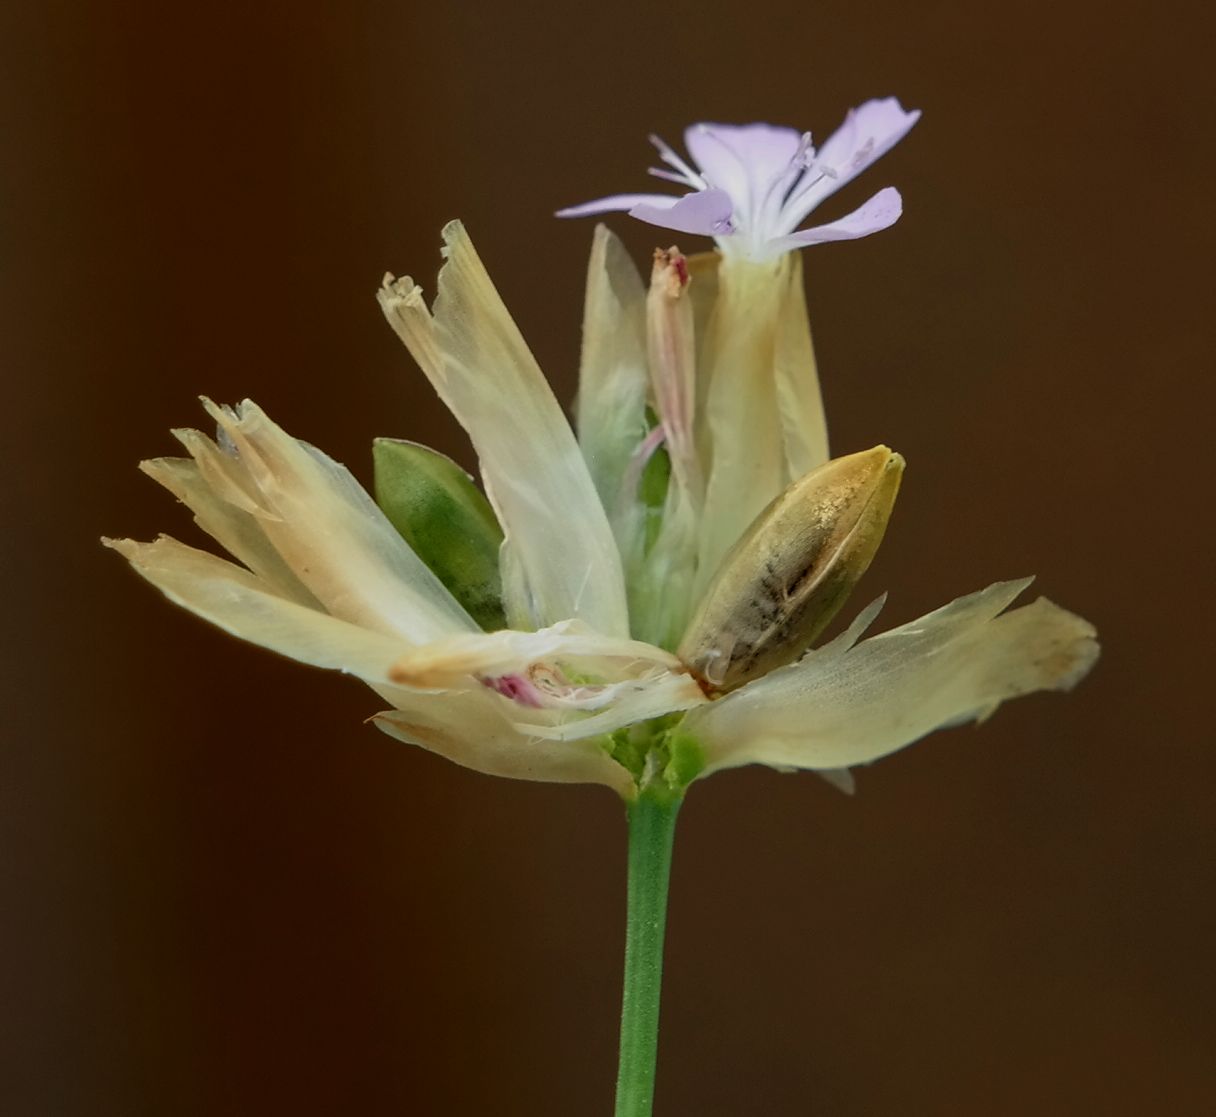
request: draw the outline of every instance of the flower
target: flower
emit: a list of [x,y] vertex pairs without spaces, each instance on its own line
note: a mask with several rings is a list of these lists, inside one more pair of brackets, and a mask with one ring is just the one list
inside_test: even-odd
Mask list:
[[905,111],[896,98],[873,99],[849,111],[842,125],[817,151],[811,144],[811,133],[760,123],[745,125],[698,123],[684,131],[691,164],[655,135],[650,138],[668,169],[650,168],[653,175],[691,189],[681,197],[645,193],[613,195],[558,211],[558,216],[573,217],[623,210],[641,221],[681,232],[712,236],[722,251],[762,261],[811,244],[860,238],[889,227],[902,215],[902,199],[895,188],[885,187],[849,215],[831,223],[799,231],[798,227],[818,205],[893,147],[919,119],[920,111]]
[[1098,654],[1092,625],[1045,600],[1004,612],[1029,581],[999,583],[879,636],[862,640],[881,599],[826,645],[807,650],[863,572],[881,540],[903,470],[903,460],[884,446],[826,461],[826,443],[809,443],[791,420],[818,407],[818,393],[793,383],[811,344],[791,272],[785,272],[775,334],[788,422],[779,453],[792,479],[709,570],[704,569],[705,466],[718,454],[696,371],[720,347],[740,343],[698,327],[714,319],[716,260],[659,252],[648,292],[616,237],[598,228],[588,273],[577,439],[460,223],[444,230],[446,260],[430,310],[412,279],[387,277],[379,296],[384,314],[474,443],[489,504],[454,464],[412,444],[378,443],[377,488],[391,520],[342,465],[283,431],[251,401],[230,409],[204,401],[219,436],[177,430],[189,457],[148,460],[141,467],[189,507],[199,525],[237,560],[231,562],[163,536],[154,542],[106,541],[170,599],[235,635],[309,664],[362,678],[391,708],[373,719],[387,733],[489,774],[551,781],[603,783],[628,798],[658,780],[676,788],[717,769],[752,762],[815,770],[847,784],[847,768],[901,748],[933,729],[987,716],[1007,697],[1074,685]]

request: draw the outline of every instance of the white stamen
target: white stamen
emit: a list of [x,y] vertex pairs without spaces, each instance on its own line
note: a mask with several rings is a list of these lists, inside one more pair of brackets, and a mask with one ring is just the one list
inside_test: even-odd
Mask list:
[[800,164],[804,167],[809,167],[813,161],[814,155],[814,150],[812,146],[812,136],[811,132],[807,131],[802,134],[799,145],[791,162]]
[[[836,170],[820,164],[812,164],[803,180],[789,194],[782,205],[783,225],[789,225],[783,232],[791,232],[802,220],[807,215],[800,205],[815,186],[827,178],[834,179],[838,177]],[[812,175],[812,171],[819,172]]]
[[661,168],[650,167],[647,172],[652,176],[684,186],[692,185],[685,176],[679,175]]
[[685,181],[696,189],[707,189],[709,184],[705,178],[697,172],[671,148],[668,144],[655,134],[651,134],[648,138],[659,153],[662,160],[686,177]]
[[808,130],[802,134],[798,147],[784,169],[773,176],[760,206],[760,218],[758,224],[764,239],[769,239],[771,229],[781,224],[780,219],[786,200],[797,190],[804,171],[810,165],[814,152],[811,142],[811,134]]

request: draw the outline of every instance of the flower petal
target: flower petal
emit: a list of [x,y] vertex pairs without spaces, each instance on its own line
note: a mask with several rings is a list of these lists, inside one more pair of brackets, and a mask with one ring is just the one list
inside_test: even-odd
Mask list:
[[772,172],[782,172],[798,151],[802,140],[802,133],[792,127],[758,123],[739,125],[705,122],[692,125],[686,129],[684,138],[687,149],[702,170],[712,167],[724,168],[729,161],[741,162],[749,166],[760,166]]
[[803,187],[795,190],[786,201],[784,209],[790,227],[796,226],[825,199],[849,182],[898,143],[920,118],[920,111],[904,111],[897,98],[872,99],[849,111],[843,123],[816,152]]
[[894,224],[902,214],[902,198],[894,187],[886,187],[874,195],[849,215],[829,224],[814,227],[769,241],[769,247],[775,252],[783,252],[813,244],[862,238],[887,228]]
[[656,226],[696,235],[717,236],[729,235],[733,230],[732,223],[733,203],[730,195],[724,190],[713,188],[684,195],[676,200],[662,195],[659,200],[641,201],[628,210],[630,216]]
[[640,204],[650,204],[661,206],[673,204],[677,199],[670,195],[655,193],[625,193],[610,196],[558,210],[554,215],[558,217],[576,217],[589,216],[618,211],[627,211]]
[[635,790],[631,774],[609,757],[599,736],[572,741],[540,740],[521,732],[506,719],[501,698],[486,690],[460,696],[458,724],[451,717],[451,695],[416,694],[403,709],[378,714],[373,720],[380,729],[399,740],[421,746],[463,766],[492,776],[562,783],[599,783],[610,787],[623,796],[631,797]]
[[477,630],[474,622],[406,543],[347,470],[318,450],[287,435],[248,399],[235,409],[220,408],[206,400],[206,406],[236,450],[228,459],[258,500],[254,513],[263,531],[290,568],[331,615],[369,629],[393,634],[412,644],[426,643],[455,632]]
[[1003,700],[1039,690],[1071,688],[1089,669],[1099,655],[1093,626],[1042,598],[1031,604],[997,616],[1029,584],[1029,580],[998,583],[905,625],[855,645],[835,642],[688,716],[686,728],[706,749],[710,770],[753,762],[813,769],[840,768],[871,761],[907,745],[935,729],[989,716]]
[[628,621],[621,562],[608,520],[567,420],[459,222],[451,222],[444,230],[447,262],[440,273],[432,320],[412,280],[388,280],[378,296],[386,316],[469,436],[479,456],[486,490],[506,534],[503,552],[504,601],[509,622],[518,627],[540,626],[574,616],[607,634],[627,635]]
[[140,543],[130,540],[102,540],[129,560],[135,570],[175,602],[231,634],[307,664],[350,673],[374,685],[389,685],[388,667],[401,655],[405,643],[396,637],[369,630],[280,597],[256,576],[221,558],[164,536],[152,543]]
[[749,213],[762,201],[770,184],[786,171],[800,147],[803,135],[792,128],[761,123],[738,125],[698,123],[685,130],[685,146],[708,182],[729,192],[742,212]]

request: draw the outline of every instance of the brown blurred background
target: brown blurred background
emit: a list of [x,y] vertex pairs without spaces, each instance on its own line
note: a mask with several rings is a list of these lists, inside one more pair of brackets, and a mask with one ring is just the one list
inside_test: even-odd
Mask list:
[[[893,93],[925,113],[911,137],[823,211],[836,217],[886,183],[904,191],[906,216],[892,232],[807,253],[808,289],[836,449],[891,442],[911,463],[894,525],[858,600],[890,589],[889,625],[996,579],[1037,572],[1037,589],[1097,622],[1106,648],[1096,672],[1073,696],[1020,700],[982,728],[944,732],[862,773],[852,800],[812,777],[740,770],[694,788],[677,839],[658,1115],[1202,1114],[1216,1111],[1210,593],[1212,151],[1210,58],[1198,16],[1171,4],[743,3],[488,6],[375,2],[187,5],[10,1],[0,6],[5,166],[0,182],[3,372],[4,749],[0,761],[0,1112],[7,1116],[608,1114],[614,1070],[623,895],[623,812],[608,791],[493,781],[397,744],[361,723],[378,705],[371,692],[238,644],[169,605],[97,545],[99,534],[197,536],[186,513],[134,469],[138,458],[175,451],[167,428],[201,422],[196,394],[256,400],[368,479],[373,435],[421,437],[473,464],[466,444],[381,319],[372,294],[386,268],[434,282],[441,223],[462,215],[561,397],[574,390],[582,275],[592,225],[551,220],[556,206],[646,185],[647,137],[699,119],[790,123],[826,136],[851,103]],[[622,218],[613,222],[642,258],[657,234]]]

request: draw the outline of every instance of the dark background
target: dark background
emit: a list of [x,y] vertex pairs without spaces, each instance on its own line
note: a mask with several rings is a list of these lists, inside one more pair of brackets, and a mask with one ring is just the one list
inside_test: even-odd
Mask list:
[[[837,217],[886,183],[904,192],[906,217],[890,233],[806,253],[808,289],[836,450],[889,441],[910,461],[899,510],[859,602],[889,588],[888,626],[997,579],[1037,572],[1037,589],[1096,622],[1105,656],[1076,694],[1017,701],[982,728],[944,732],[862,773],[854,800],[813,778],[751,768],[694,787],[677,842],[657,1112],[661,1115],[1199,1114],[1215,1111],[1210,573],[1212,65],[1196,6],[1079,3],[557,4],[6,2],[0,8],[4,169],[0,176],[3,372],[4,751],[0,755],[0,1112],[9,1115],[608,1114],[614,1073],[623,896],[623,811],[608,791],[494,781],[397,744],[360,722],[379,707],[371,692],[236,643],[166,603],[96,544],[99,534],[198,537],[186,513],[134,469],[138,458],[175,452],[168,427],[202,422],[195,395],[256,398],[292,432],[320,444],[367,480],[373,435],[421,437],[473,464],[466,444],[381,318],[372,296],[384,270],[410,271],[432,290],[442,222],[461,215],[562,398],[573,393],[583,272],[592,224],[552,221],[556,206],[646,185],[647,137],[699,119],[790,123],[826,136],[852,103],[892,93],[925,115],[908,139],[822,212]],[[657,234],[622,218],[613,221],[642,259]]]

